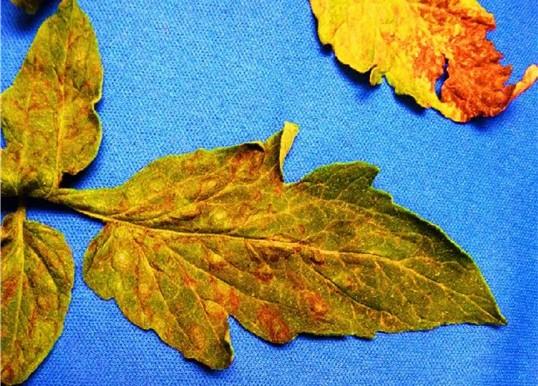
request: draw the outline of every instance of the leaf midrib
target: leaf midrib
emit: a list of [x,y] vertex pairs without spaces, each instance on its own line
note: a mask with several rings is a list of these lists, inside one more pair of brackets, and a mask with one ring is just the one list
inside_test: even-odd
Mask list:
[[18,263],[23,265],[20,270],[20,275],[17,287],[16,312],[14,331],[10,345],[12,347],[17,338],[20,316],[21,307],[22,303],[23,283],[25,274],[25,267],[26,263],[24,247],[24,228],[25,210],[18,209],[14,215],[14,219],[16,231],[15,246],[15,253],[21,254],[18,257],[21,261]]
[[68,29],[66,34],[65,47],[65,57],[61,66],[62,76],[62,80],[60,83],[61,102],[59,104],[59,114],[57,135],[56,142],[56,148],[55,171],[54,182],[51,186],[48,194],[51,194],[55,187],[59,186],[62,173],[61,160],[63,144],[63,140],[65,120],[65,84],[66,70],[70,49],[69,41],[72,34],[72,23],[74,11],[74,7],[71,3],[71,9],[69,13],[69,20],[67,21]]
[[159,232],[169,233],[175,236],[184,237],[197,237],[201,238],[208,237],[217,237],[235,240],[250,240],[262,243],[267,243],[273,246],[280,246],[286,249],[291,249],[299,247],[316,251],[334,256],[339,259],[341,253],[347,253],[377,261],[381,261],[395,266],[422,280],[428,281],[439,287],[444,291],[457,296],[462,296],[487,315],[494,320],[501,320],[497,315],[493,314],[471,298],[471,295],[460,292],[417,271],[404,265],[401,262],[406,260],[393,260],[385,256],[367,252],[329,250],[298,242],[277,240],[227,234],[223,233],[212,233],[186,232],[160,228],[153,228],[129,222],[124,220],[120,220],[80,209],[75,210],[90,217],[98,219],[106,223],[114,223],[122,225],[130,226],[146,230],[150,229]]

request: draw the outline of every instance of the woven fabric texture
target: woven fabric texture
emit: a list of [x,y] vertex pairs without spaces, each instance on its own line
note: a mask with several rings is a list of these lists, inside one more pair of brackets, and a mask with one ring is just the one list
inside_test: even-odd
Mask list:
[[[271,385],[521,385],[538,384],[538,219],[538,86],[521,96],[501,116],[464,125],[452,123],[434,111],[422,111],[408,98],[396,96],[386,84],[372,89],[366,79],[337,63],[331,51],[320,45],[308,1],[188,0],[130,0],[102,1],[80,0],[81,7],[89,14],[98,37],[105,72],[104,95],[98,107],[104,130],[103,143],[97,158],[82,176],[68,179],[65,185],[81,188],[116,186],[157,157],[266,138],[281,127],[285,119],[298,123],[302,128],[285,167],[286,180],[293,182],[317,166],[338,161],[364,160],[382,168],[374,185],[393,194],[395,201],[439,225],[476,260],[509,323],[506,327],[449,326],[428,332],[380,335],[373,342],[352,338],[318,338],[302,336],[284,347],[264,343],[231,320],[231,333],[237,356],[231,368],[217,373],[184,359],[180,353],[161,342],[154,333],[141,330],[125,319],[114,302],[100,300],[81,279],[82,257],[86,247],[102,225],[65,209],[45,204],[32,205],[28,216],[62,230],[74,253],[77,277],[64,332],[51,354],[30,379],[29,385],[204,385],[208,384]],[[537,27],[538,3],[534,0],[482,0],[482,4],[497,17],[498,29],[489,35],[514,69],[513,80],[519,79],[527,65],[538,61]],[[31,18],[3,0],[1,20],[2,90],[12,82],[40,23],[55,10],[58,1],[52,1]]]

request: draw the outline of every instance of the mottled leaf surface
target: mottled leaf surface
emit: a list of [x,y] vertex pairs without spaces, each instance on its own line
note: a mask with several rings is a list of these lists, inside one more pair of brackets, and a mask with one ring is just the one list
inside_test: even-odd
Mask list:
[[[370,72],[371,85],[379,84],[384,76],[397,94],[411,95],[423,108],[432,107],[454,121],[465,122],[475,117],[496,115],[503,111],[512,100],[532,85],[538,79],[538,66],[533,65],[528,68],[522,80],[514,85],[507,85],[512,68],[501,64],[502,55],[486,37],[487,32],[495,28],[494,16],[489,13],[475,0],[377,0],[310,0],[313,12],[318,21],[318,34],[322,43],[332,45],[337,58],[343,63],[362,73]],[[445,65],[448,77],[441,88],[441,98],[437,94],[435,88],[436,82],[443,74]]]
[[32,194],[38,196],[46,196],[50,191],[58,186],[64,173],[75,174],[85,168],[95,157],[100,143],[101,135],[100,123],[93,106],[100,99],[103,75],[96,37],[87,16],[82,12],[75,0],[63,0],[55,14],[43,23],[13,84],[2,95],[2,129],[8,146],[2,152],[2,193],[6,195]]
[[38,9],[40,6],[44,1],[45,0],[11,0],[12,3],[17,6],[24,9],[28,14],[35,14]]
[[74,277],[74,266],[71,252],[61,233],[45,225],[25,219],[24,211],[19,210],[14,214],[7,215],[3,222],[1,232],[1,346],[1,380],[3,384],[17,384],[26,380],[48,354],[63,330],[64,320],[70,301]]
[[213,368],[223,368],[230,364],[232,356],[227,318],[230,314],[247,329],[265,340],[276,343],[288,342],[300,333],[327,335],[351,335],[370,338],[378,331],[391,332],[428,329],[452,323],[501,324],[505,323],[487,286],[473,261],[437,228],[395,204],[387,194],[372,188],[371,183],[378,171],[375,167],[361,162],[331,165],[317,169],[297,183],[285,184],[282,177],[282,163],[293,141],[297,127],[287,123],[283,130],[263,143],[249,143],[238,146],[163,158],[152,163],[118,188],[85,191],[59,190],[52,199],[105,222],[105,227],[92,242],[85,255],[84,280],[98,295],[106,299],[114,298],[127,318],[142,328],[155,330],[164,341],[182,351],[186,357],[195,359]]

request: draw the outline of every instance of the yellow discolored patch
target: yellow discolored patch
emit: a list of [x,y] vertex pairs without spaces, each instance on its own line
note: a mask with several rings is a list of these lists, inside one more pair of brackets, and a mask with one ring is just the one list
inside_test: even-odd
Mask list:
[[[501,65],[502,55],[487,38],[487,33],[495,28],[495,19],[474,0],[452,0],[448,1],[428,0],[421,1],[407,0],[311,0],[312,10],[318,21],[318,34],[322,43],[332,45],[337,58],[343,63],[362,73],[370,71],[370,81],[372,85],[379,84],[384,76],[397,94],[411,95],[421,107],[438,109],[444,116],[458,122],[466,122],[473,118],[482,116],[489,117],[501,113],[511,101],[535,83],[538,78],[538,66],[530,65],[522,80],[513,85],[507,85],[511,74],[511,67]],[[448,77],[441,88],[441,97],[437,95],[435,88],[437,82],[443,74],[445,65]]]

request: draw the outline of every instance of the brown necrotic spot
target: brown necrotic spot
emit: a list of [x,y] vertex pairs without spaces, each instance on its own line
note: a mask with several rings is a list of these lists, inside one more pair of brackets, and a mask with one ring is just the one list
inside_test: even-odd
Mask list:
[[260,326],[264,333],[265,337],[274,343],[285,343],[292,339],[293,335],[288,325],[284,320],[280,311],[269,305],[264,305],[257,311],[257,316]]
[[226,260],[221,256],[219,254],[211,253],[211,254],[207,256],[207,259],[209,271],[214,272],[218,272],[224,269],[227,264]]
[[310,250],[308,258],[309,258],[310,262],[311,262],[316,265],[321,265],[325,263],[325,257],[321,251],[312,249],[314,250]]
[[13,369],[10,365],[5,365],[2,370],[2,381],[12,383],[15,376],[15,373]]
[[253,275],[258,279],[264,283],[268,283],[273,279],[274,275],[272,269],[266,264],[261,264],[256,270]]
[[316,293],[312,291],[305,291],[303,294],[303,298],[308,307],[309,312],[316,318],[321,318],[326,315],[329,309],[328,305],[323,299],[320,294]]
[[273,190],[274,193],[279,196],[280,195],[283,193],[283,185],[277,182],[276,183]]
[[258,250],[265,261],[270,264],[272,263],[276,263],[282,260],[288,260],[293,251],[279,247],[268,246],[264,246]]
[[304,277],[297,273],[291,270],[286,273],[286,277],[287,281],[289,281],[293,289],[300,290],[306,288]]
[[19,281],[18,282],[17,277],[13,277],[9,278],[4,278],[2,282],[2,302],[5,303],[9,302],[9,301],[15,294],[17,290]]
[[263,163],[264,155],[263,148],[262,150],[258,144],[246,144],[236,151],[236,152],[230,161],[230,173],[234,178],[245,179],[251,179],[259,177],[259,169]]
[[203,329],[200,326],[196,325],[192,325],[191,327],[187,329],[187,333],[191,342],[196,349],[200,350],[204,348],[206,344],[206,339],[204,335]]
[[228,303],[229,305],[229,309],[231,313],[235,313],[238,311],[240,304],[240,300],[236,290],[235,289],[231,289],[229,293]]

